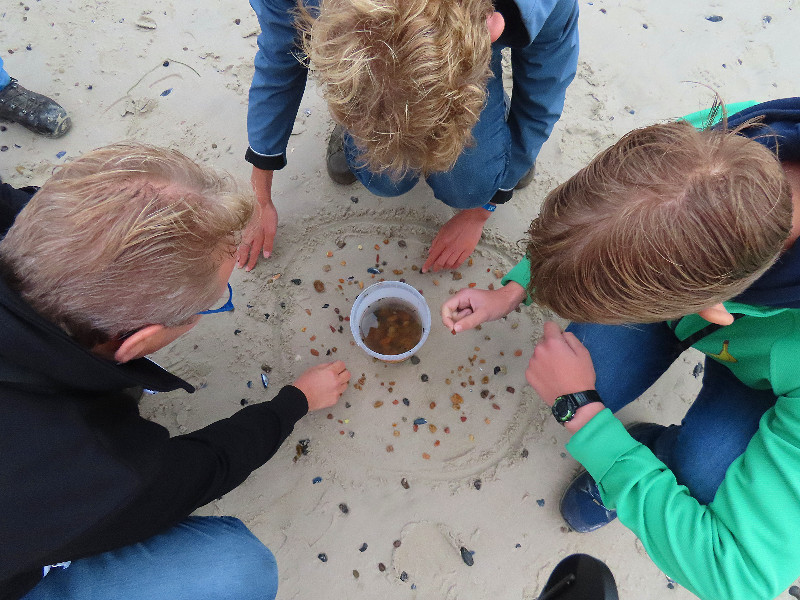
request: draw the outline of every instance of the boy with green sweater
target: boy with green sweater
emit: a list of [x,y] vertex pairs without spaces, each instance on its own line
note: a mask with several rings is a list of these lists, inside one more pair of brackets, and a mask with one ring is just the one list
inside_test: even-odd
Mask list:
[[[594,159],[589,165],[549,195],[531,229],[526,258],[506,276],[499,291],[463,289],[442,306],[443,324],[457,332],[503,316],[521,303],[538,302],[573,322],[563,334],[555,323],[547,323],[526,372],[527,379],[572,435],[566,449],[587,469],[568,487],[561,504],[562,513],[574,530],[591,531],[617,517],[639,537],[652,559],[665,573],[705,600],[772,599],[800,576],[800,548],[794,538],[800,519],[800,244],[794,244],[800,233],[800,98],[746,106],[717,127],[697,131],[687,120],[635,130]],[[707,355],[702,388],[681,425],[640,424],[627,431],[612,413],[637,398],[690,346]]]

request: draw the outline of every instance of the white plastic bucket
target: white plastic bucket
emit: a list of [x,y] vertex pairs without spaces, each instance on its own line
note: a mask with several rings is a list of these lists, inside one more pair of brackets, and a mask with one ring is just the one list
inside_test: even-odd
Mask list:
[[[362,291],[353,304],[350,317],[350,328],[356,344],[369,355],[386,362],[400,362],[414,355],[422,346],[428,337],[431,325],[431,314],[425,298],[413,287],[405,283],[396,281],[384,281],[372,285]],[[361,329],[361,323],[364,316],[372,306],[382,300],[397,300],[408,304],[415,309],[420,318],[422,326],[422,334],[419,342],[411,349],[401,354],[393,355],[383,355],[372,350],[365,345]]]

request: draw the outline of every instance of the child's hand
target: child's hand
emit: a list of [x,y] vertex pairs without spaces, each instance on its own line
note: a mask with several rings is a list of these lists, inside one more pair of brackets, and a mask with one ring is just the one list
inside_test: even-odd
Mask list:
[[343,361],[335,361],[314,366],[308,369],[294,382],[294,386],[301,390],[306,396],[310,412],[335,405],[347,387],[351,376]]
[[561,395],[595,389],[596,376],[590,353],[574,334],[562,331],[556,323],[549,321],[544,324],[544,336],[536,346],[525,375],[528,382],[547,405],[552,406],[556,398]]
[[455,333],[471,329],[484,322],[498,319],[508,314],[526,298],[526,289],[514,282],[510,282],[505,287],[492,291],[467,288],[461,290],[443,304],[441,310],[441,316],[443,324]]

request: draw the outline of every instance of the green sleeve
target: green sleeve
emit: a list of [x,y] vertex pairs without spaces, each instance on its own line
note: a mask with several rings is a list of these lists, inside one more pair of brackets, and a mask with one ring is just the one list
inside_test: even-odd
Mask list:
[[[531,276],[530,269],[530,263],[527,257],[525,257],[506,274],[501,280],[501,284],[504,286],[512,280],[520,285],[527,291]],[[528,293],[523,303],[527,306],[532,303],[532,299]]]
[[[688,122],[697,129],[702,129],[708,126],[716,125],[722,119],[722,111],[719,111],[712,123],[708,124],[708,120],[710,113],[710,109],[705,109],[684,116],[680,119]],[[744,101],[725,105],[725,110],[728,116],[733,115],[743,110],[758,104],[758,102],[752,101]]]
[[620,422],[606,409],[575,434],[567,445],[569,451],[596,478],[605,506],[617,510],[620,520],[638,536],[650,557],[666,574],[704,600],[771,600],[787,588],[800,573],[800,546],[795,538],[800,522],[800,406],[800,389],[779,398],[775,407],[765,414],[745,453],[732,464],[713,501],[707,507],[691,497],[687,489],[677,483],[672,472],[647,449],[629,436]]

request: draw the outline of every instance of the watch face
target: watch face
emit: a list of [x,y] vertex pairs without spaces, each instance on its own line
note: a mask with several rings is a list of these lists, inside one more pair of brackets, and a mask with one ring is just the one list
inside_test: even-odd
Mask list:
[[553,406],[553,414],[558,421],[568,421],[574,413],[567,397],[558,397]]

